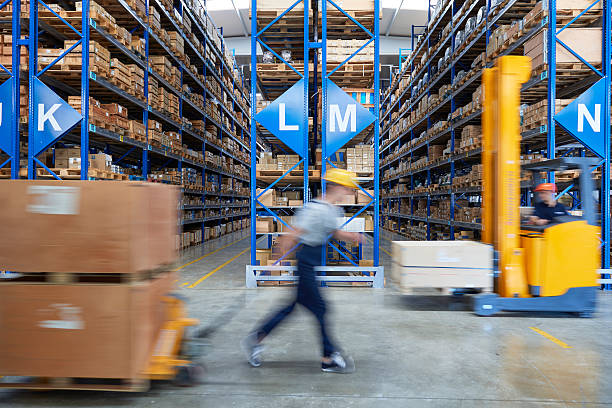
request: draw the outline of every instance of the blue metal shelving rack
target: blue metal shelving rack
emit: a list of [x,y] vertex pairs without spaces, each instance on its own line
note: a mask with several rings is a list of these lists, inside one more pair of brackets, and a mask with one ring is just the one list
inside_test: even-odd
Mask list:
[[[5,74],[9,77],[2,83],[1,88],[10,94],[10,101],[12,108],[8,106],[3,107],[4,112],[0,112],[0,125],[2,128],[2,136],[0,136],[0,151],[4,153],[8,158],[0,163],[0,170],[10,165],[10,178],[14,179],[18,178],[19,173],[20,149],[19,147],[20,143],[19,131],[20,121],[19,111],[20,103],[20,62],[22,41],[21,38],[21,18],[20,14],[21,4],[20,0],[7,0],[0,4],[0,11],[4,11],[11,4],[12,10],[10,22],[11,26],[12,46],[12,57],[10,70],[0,64],[0,75],[4,76]],[[14,113],[10,117],[10,123],[1,123],[6,111]]]
[[[10,172],[9,177],[13,179],[18,178],[19,166],[19,127],[20,77],[19,64],[21,52],[21,35],[20,0],[6,0],[0,4],[0,11],[8,16],[9,12],[5,10],[11,6],[10,21],[3,21],[3,25],[9,23],[11,27],[12,47],[11,70],[0,64],[0,89],[2,89],[4,103],[9,102],[11,106],[3,106],[0,119],[0,126],[2,130],[3,137],[0,138],[0,153],[8,157],[2,161],[0,158],[0,169],[6,168],[10,168]],[[9,117],[11,122],[7,123],[1,119],[6,117],[5,115],[7,108],[9,112],[16,112]],[[7,93],[10,98],[4,98]]]
[[[379,12],[380,8],[379,0],[374,0],[374,18],[373,31],[369,30],[332,0],[324,0],[321,4],[321,39],[315,37],[313,42],[310,37],[312,27],[309,16],[310,8],[310,0],[297,0],[262,29],[258,28],[257,15],[257,0],[251,0],[251,33],[251,112],[253,120],[251,133],[251,264],[246,266],[246,287],[256,287],[258,281],[287,281],[296,280],[296,276],[263,276],[257,271],[284,270],[294,271],[296,267],[282,264],[286,254],[273,266],[263,266],[257,265],[256,255],[257,239],[256,223],[257,219],[257,205],[261,206],[264,212],[286,226],[285,222],[271,209],[262,204],[258,199],[274,186],[302,162],[304,169],[303,192],[304,202],[308,201],[311,186],[308,175],[309,161],[314,155],[314,148],[317,142],[318,126],[316,114],[312,115],[309,107],[309,98],[318,91],[318,79],[320,74],[322,89],[322,114],[321,135],[323,174],[329,161],[325,151],[326,139],[326,103],[327,93],[326,80],[335,72],[369,44],[374,41],[374,114],[376,118],[374,130],[375,168],[378,168],[379,114],[380,93],[379,84]],[[258,81],[257,68],[257,44],[265,50],[269,51],[297,74],[304,82],[304,95],[303,108],[305,112],[302,137],[309,151],[295,166],[261,191],[257,192],[255,143],[257,138],[256,99]],[[370,196],[371,201],[359,209],[356,214],[349,219],[347,223],[370,207],[374,213],[373,248],[374,267],[359,266],[356,262],[348,257],[334,243],[329,242],[330,246],[337,251],[352,265],[339,267],[333,266],[323,266],[319,268],[321,282],[371,282],[374,288],[384,287],[384,269],[379,264],[379,204],[378,173],[374,172],[374,196]],[[299,72],[265,42],[266,31],[300,4],[303,4],[303,50],[304,72]],[[368,39],[365,44],[331,72],[327,72],[326,58],[327,52],[327,23],[328,7],[332,7],[338,11],[359,30],[363,30],[363,35]],[[369,272],[369,276],[326,276],[329,271],[355,272],[360,271]],[[314,116],[314,143],[309,140],[309,114]],[[313,12],[314,17],[313,26],[318,26],[318,6],[315,5]],[[314,66],[314,81],[310,83],[309,70],[309,61]],[[321,61],[322,73],[318,73],[318,52],[320,48],[322,56]],[[321,190],[325,190],[325,181],[322,179]],[[271,234],[267,234],[269,244]]]
[[[175,2],[173,11],[181,17],[189,17],[194,27],[192,31],[204,48],[217,58],[218,67],[206,56],[208,52],[202,54],[159,0],[148,0],[146,14],[143,18],[123,0],[118,0],[111,7],[121,7],[121,19],[131,25],[132,32],[145,39],[145,56],[137,55],[89,17],[90,0],[83,1],[80,19],[62,17],[41,0],[30,2],[29,34],[26,43],[16,40],[15,33],[19,34],[20,20],[19,0],[11,0],[15,6],[13,10],[13,68],[14,87],[13,96],[17,113],[19,108],[19,46],[28,45],[29,51],[29,69],[28,179],[36,179],[37,167],[45,168],[55,179],[61,179],[36,157],[58,143],[71,142],[81,145],[81,180],[88,180],[88,152],[94,147],[119,157],[113,164],[126,163],[131,166],[140,168],[145,179],[153,166],[160,169],[174,163],[179,172],[184,166],[195,169],[202,175],[203,185],[208,177],[215,177],[220,188],[222,177],[232,178],[232,183],[240,182],[249,183],[248,179],[180,156],[165,148],[159,148],[148,143],[148,123],[151,118],[160,121],[165,127],[181,134],[181,140],[195,150],[214,152],[248,168],[251,164],[219,145],[212,143],[184,123],[178,123],[167,115],[154,109],[149,103],[149,78],[155,78],[164,87],[179,98],[179,116],[203,121],[216,127],[218,140],[228,136],[237,143],[241,151],[248,152],[250,148],[242,139],[247,138],[250,132],[247,119],[247,127],[238,121],[236,112],[241,112],[245,118],[249,118],[249,97],[243,93],[236,97],[233,91],[238,88],[233,71],[237,66],[234,56],[229,64],[224,58],[225,46],[223,39],[219,50],[207,31],[206,24],[186,1]],[[75,127],[80,129],[80,138],[75,138],[75,132],[68,132],[54,140],[49,140],[38,128],[33,107],[38,100],[37,89],[34,85],[39,79],[54,90],[81,97],[81,119]],[[116,96],[120,104],[129,106],[131,112],[141,111],[147,137],[144,143],[89,124],[89,98],[101,91]],[[144,101],[133,96],[107,80],[99,77],[90,69],[89,42],[93,35],[115,55],[140,67],[144,73]],[[203,73],[203,81],[182,62],[148,25],[150,7],[156,6],[164,23],[179,33],[185,42],[186,52],[198,61]],[[38,43],[43,34],[60,42],[64,39],[77,37],[78,42],[42,70],[38,69]],[[64,56],[81,44],[82,60],[80,80],[68,83],[60,76],[48,75]],[[149,67],[150,52],[166,55],[181,72],[181,89],[177,89]],[[203,96],[205,105],[213,102],[220,115],[229,118],[229,128],[209,115],[189,98],[182,90],[185,84]],[[10,159],[13,163],[11,177],[17,179],[19,171],[19,116],[15,115],[15,127],[11,138],[13,149]],[[203,233],[205,225],[220,225],[223,220],[246,220],[246,211],[238,215],[213,216],[195,220],[186,220],[183,224],[200,224]],[[232,102],[229,108],[219,101],[206,84],[207,77],[214,77]],[[220,194],[184,189],[185,194],[200,196],[202,205],[189,207],[206,211],[205,198]],[[51,30],[45,21],[39,21],[39,10],[53,13],[58,22]],[[235,203],[237,199],[248,199],[248,195],[221,194],[231,200],[230,208],[249,208]],[[222,29],[217,28],[207,16],[208,24],[222,36]],[[226,72],[231,80],[230,87],[223,81]],[[240,85],[244,86],[244,79],[241,75]],[[4,141],[9,135],[1,135]]]
[[[540,25],[527,30],[518,40],[503,51],[500,55],[515,54],[525,42],[546,27],[548,44],[556,44],[546,48],[548,68],[522,86],[522,93],[532,97],[542,91],[540,99],[548,99],[547,123],[558,125],[555,115],[555,100],[560,92],[557,88],[559,81],[556,71],[555,47],[562,47],[571,53],[590,70],[590,77],[572,84],[563,83],[564,98],[575,98],[596,80],[604,79],[606,92],[602,111],[605,151],[601,161],[601,185],[599,191],[601,210],[602,269],[610,269],[610,59],[611,55],[610,34],[610,0],[593,0],[592,4],[561,27],[557,27],[556,0],[543,0],[547,11]],[[403,100],[407,100],[408,112],[415,108],[421,99],[430,95],[447,73],[452,84],[458,69],[466,69],[464,57],[469,55],[471,49],[488,44],[492,32],[500,23],[517,18],[516,12],[510,19],[505,16],[521,4],[521,0],[509,0],[493,6],[491,0],[480,0],[470,1],[451,0],[444,2],[439,13],[428,22],[428,29],[424,35],[424,40],[417,45],[405,69],[397,77],[412,73],[412,81],[393,102],[391,96],[398,86],[398,81],[394,82],[390,91],[383,99],[384,123],[383,138],[388,134],[392,124],[397,123],[404,116],[391,120],[390,113],[398,110]],[[431,224],[439,224],[449,226],[452,240],[454,227],[479,230],[481,225],[454,221],[455,200],[467,195],[478,196],[481,188],[448,189],[424,193],[409,193],[388,197],[383,216],[427,223],[427,239],[431,239]],[[573,50],[558,38],[559,33],[568,27],[575,26],[577,21],[597,4],[602,5],[601,27],[603,32],[602,47],[602,66],[599,70],[580,56],[580,50]],[[411,140],[417,137],[419,129],[431,129],[432,119],[436,112],[453,112],[469,89],[474,89],[480,82],[482,74],[474,69],[475,73],[459,86],[453,88],[440,103],[429,111],[427,119],[418,121],[381,149],[382,157],[389,156],[392,148],[409,135]],[[535,151],[545,151],[548,158],[554,158],[557,151],[564,150],[564,154],[589,154],[585,144],[572,144],[567,148],[561,147],[555,126],[544,126],[522,133],[524,144]],[[450,135],[452,152],[455,144],[455,132],[467,123],[479,121],[481,110],[476,111],[466,117],[452,122],[449,127],[429,139],[418,143],[381,166],[382,172],[405,157],[411,157],[419,150]],[[435,50],[424,65],[419,64],[422,53],[437,43],[436,39],[447,21],[451,24],[450,34],[440,40],[442,50],[450,39],[451,55],[448,65],[432,77],[432,67],[439,50]],[[427,185],[431,182],[431,171],[448,166],[452,180],[455,175],[455,166],[467,157],[457,155],[446,160],[382,181],[388,186],[403,177],[410,177],[410,189],[415,188],[415,175],[426,178]],[[480,6],[486,7],[483,26],[476,29],[476,33],[467,43],[457,50],[454,41],[456,33],[463,28],[467,18],[474,15]],[[432,196],[451,196],[451,220],[440,220],[429,217],[429,207]],[[413,201],[415,197],[427,198],[428,217],[413,216],[414,205]],[[430,78],[422,84],[426,91],[409,98],[411,89],[426,73]],[[573,186],[569,185],[560,194],[571,194],[575,207],[579,207],[579,198],[571,190]],[[403,208],[399,207],[400,198],[410,198],[409,214],[403,214]],[[523,202],[528,206],[530,193],[523,189]],[[456,13],[467,3],[468,11],[460,15]],[[398,199],[397,211],[391,211],[391,203]],[[605,289],[612,290],[612,285],[605,283]],[[474,158],[478,158],[480,151],[474,151]],[[494,62],[488,61],[486,66],[492,66]],[[567,137],[560,142],[567,144]],[[608,280],[611,275],[603,275]]]

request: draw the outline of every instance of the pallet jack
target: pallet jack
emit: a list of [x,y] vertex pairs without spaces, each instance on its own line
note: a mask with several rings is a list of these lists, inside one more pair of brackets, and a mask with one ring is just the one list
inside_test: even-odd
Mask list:
[[544,226],[521,225],[520,210],[520,183],[521,177],[519,112],[521,84],[527,81],[531,74],[531,60],[526,56],[505,56],[498,59],[494,68],[485,69],[483,73],[484,98],[482,119],[483,139],[483,154],[482,241],[493,245],[498,255],[495,283],[495,293],[485,293],[475,296],[473,305],[476,315],[489,316],[501,311],[526,311],[571,312],[583,317],[590,317],[595,309],[598,288],[597,271],[600,260],[599,240],[593,201],[591,171],[598,163],[598,159],[577,157],[556,159],[525,165],[523,169],[532,173],[534,182],[540,180],[543,173],[566,170],[579,170],[580,197],[583,213],[582,217],[563,216]]

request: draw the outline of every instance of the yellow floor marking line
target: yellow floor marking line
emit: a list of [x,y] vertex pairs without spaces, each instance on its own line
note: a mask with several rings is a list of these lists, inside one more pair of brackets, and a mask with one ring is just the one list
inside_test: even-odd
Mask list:
[[392,254],[387,250],[381,246],[379,248],[389,256],[392,256]]
[[193,288],[197,286],[202,282],[212,275],[217,272],[237,258],[245,253],[250,250],[250,247],[249,247],[228,260],[207,274],[202,277],[198,280],[189,286],[187,287],[189,288]]
[[180,285],[183,287],[189,284],[189,282],[185,282]]
[[223,249],[233,245],[247,238],[248,237],[244,237],[240,239],[229,244],[223,246],[196,259],[174,269],[174,271],[177,271],[197,262],[198,262],[207,257]]
[[535,327],[528,327],[532,330],[539,334],[558,345],[563,348],[568,349],[573,347],[569,345],[549,334]]

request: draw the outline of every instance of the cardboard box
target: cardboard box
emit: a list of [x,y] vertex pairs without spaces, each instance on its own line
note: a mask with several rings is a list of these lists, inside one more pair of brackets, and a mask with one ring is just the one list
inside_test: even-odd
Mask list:
[[111,181],[40,181],[12,180],[0,184],[0,223],[4,229],[0,239],[0,265],[9,270],[23,272],[110,273],[128,273],[155,269],[176,260],[175,237],[177,230],[178,189],[169,185],[158,183],[119,183]]
[[[258,201],[262,204],[268,207],[277,205],[276,204],[276,191],[273,189],[268,189],[263,195],[258,198]],[[264,189],[257,189],[257,191],[256,195],[260,195],[263,190]]]
[[291,198],[288,202],[288,205],[294,207],[299,207],[303,206],[303,201],[301,200],[291,200]]
[[71,157],[80,157],[80,149],[81,148],[78,147],[74,148],[55,148],[55,156],[56,160],[59,159],[68,159]]
[[4,375],[18,376],[104,378],[138,378],[149,362],[149,358],[166,315],[166,307],[161,297],[171,290],[177,277],[176,272],[166,272],[151,280],[130,284],[88,284],[66,285],[14,282],[0,285],[0,318],[2,322],[0,333],[0,366]]
[[54,167],[56,168],[60,168],[64,169],[69,168],[69,158],[59,159],[56,158]]
[[470,241],[393,241],[392,254],[394,260],[391,277],[395,281],[400,283],[400,290],[407,291],[415,287],[446,288],[482,288],[489,291],[493,285],[493,250],[492,246],[478,242]]
[[102,170],[108,170],[112,161],[112,157],[104,153],[97,154],[89,154],[89,167]]
[[68,160],[68,168],[71,169],[81,169],[81,158],[79,157],[70,157]]
[[[372,198],[365,193],[360,189],[356,191],[357,203],[358,204],[366,204],[370,203],[371,200],[372,202]],[[365,190],[373,197],[374,197],[374,190]]]
[[[342,230],[352,232],[364,232],[365,228],[365,219],[363,218],[354,218],[347,224],[342,228]],[[348,220],[349,222],[350,217],[343,217],[342,221],[342,225],[344,225]]]
[[259,265],[267,265],[269,259],[271,254],[271,250],[269,249],[257,249],[256,252],[256,260],[259,261]]
[[336,203],[338,205],[354,205],[355,203],[355,194],[351,194],[349,195],[345,195],[341,200]]
[[275,228],[274,219],[271,217],[267,218],[258,218],[256,222],[256,233],[266,233],[275,232]]

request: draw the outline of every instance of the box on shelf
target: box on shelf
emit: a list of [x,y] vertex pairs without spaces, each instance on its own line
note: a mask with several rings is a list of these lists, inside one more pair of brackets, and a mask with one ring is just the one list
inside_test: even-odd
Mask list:
[[[601,46],[602,40],[602,28],[569,27],[558,34],[558,38],[573,50],[580,50],[580,55],[583,59],[592,64],[601,64],[602,60]],[[524,55],[528,56],[532,58],[532,69],[534,70],[543,65],[548,63],[547,58],[547,51],[548,47],[547,38],[547,30],[544,29],[524,43]],[[572,63],[580,63],[580,60],[562,46],[561,44],[557,43],[556,48],[556,60],[557,64]]]
[[274,220],[271,216],[267,218],[257,218],[256,225],[256,233],[268,233],[275,232],[275,225]]

